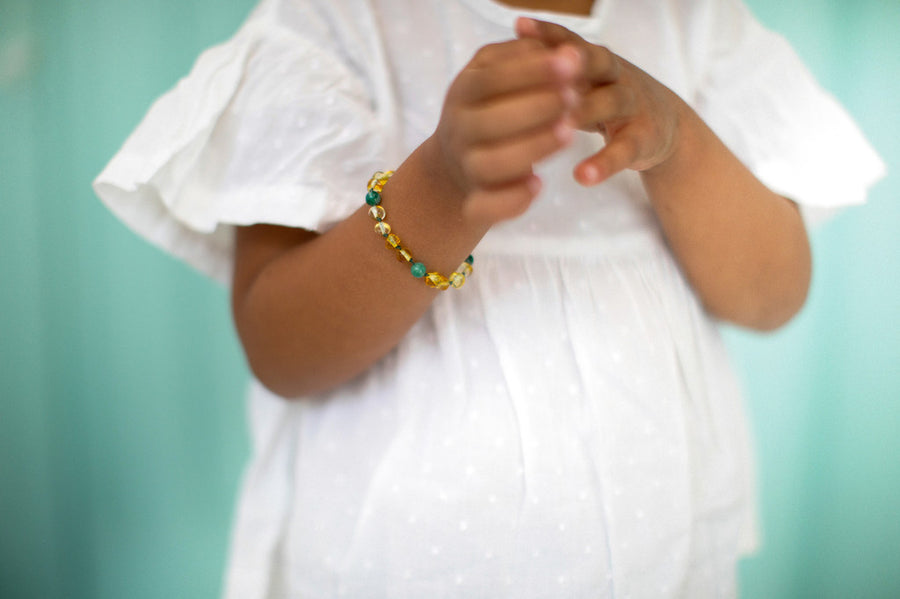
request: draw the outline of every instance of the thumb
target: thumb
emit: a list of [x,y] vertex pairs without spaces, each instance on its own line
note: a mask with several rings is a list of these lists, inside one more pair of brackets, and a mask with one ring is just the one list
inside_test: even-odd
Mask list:
[[536,39],[552,47],[567,43],[571,43],[577,45],[585,40],[573,32],[557,24],[525,17],[518,17],[515,23],[515,30],[517,37]]

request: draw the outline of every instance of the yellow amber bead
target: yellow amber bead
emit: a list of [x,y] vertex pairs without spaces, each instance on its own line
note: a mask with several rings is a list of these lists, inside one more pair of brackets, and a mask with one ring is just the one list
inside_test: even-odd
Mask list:
[[376,220],[380,220],[385,219],[386,213],[383,207],[379,205],[374,205],[369,210],[369,214]]
[[468,262],[464,262],[458,267],[457,272],[466,277],[471,275],[473,271],[473,267]]
[[374,190],[381,192],[381,189],[394,172],[390,171],[385,172],[377,171],[367,183],[367,190]]
[[400,244],[400,238],[395,234],[389,234],[386,238],[386,242],[387,247],[396,249]]
[[446,277],[436,272],[430,272],[426,274],[425,279],[426,285],[433,288],[441,290],[447,289],[449,287],[450,283]]
[[455,288],[459,288],[463,286],[466,280],[465,276],[459,272],[453,272],[449,278],[450,284]]
[[412,256],[408,250],[402,248],[398,248],[398,252],[397,257],[398,261],[405,262],[412,262]]
[[371,190],[375,184],[384,179],[385,173],[380,171],[376,171],[373,175],[368,182],[367,189]]
[[374,228],[376,232],[383,236],[387,236],[391,233],[391,228],[389,224],[382,221],[376,223]]

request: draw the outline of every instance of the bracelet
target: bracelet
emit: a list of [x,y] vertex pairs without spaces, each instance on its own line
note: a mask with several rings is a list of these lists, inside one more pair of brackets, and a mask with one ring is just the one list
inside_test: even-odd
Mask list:
[[463,263],[448,278],[437,272],[429,272],[424,264],[415,260],[409,249],[401,246],[400,238],[391,232],[391,227],[385,220],[386,212],[381,203],[381,193],[384,186],[392,175],[394,171],[377,172],[372,176],[367,185],[366,203],[370,206],[368,213],[376,222],[374,230],[384,238],[386,247],[396,251],[398,261],[411,264],[411,274],[417,278],[424,278],[426,285],[439,290],[445,290],[451,286],[458,288],[463,286],[467,277],[473,273],[473,256],[469,255]]

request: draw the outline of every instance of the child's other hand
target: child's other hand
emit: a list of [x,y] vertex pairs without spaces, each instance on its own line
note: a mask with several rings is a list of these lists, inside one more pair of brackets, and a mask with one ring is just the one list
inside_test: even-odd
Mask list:
[[567,145],[571,141],[576,124],[571,113],[577,106],[579,96],[575,89],[576,80],[581,78],[582,62],[579,53],[570,47],[551,48],[537,40],[521,39],[482,47],[456,78],[447,93],[440,121],[432,140],[436,141],[438,166],[464,198],[463,214],[466,218],[489,225],[518,215],[525,211],[540,189],[540,181],[533,172],[533,165]]
[[664,162],[674,151],[680,111],[684,103],[675,94],[648,74],[604,47],[592,44],[560,25],[521,17],[516,23],[516,32],[520,39],[539,40],[549,48],[573,47],[581,53],[585,64],[578,88],[582,96],[579,106],[573,113],[578,128],[589,131],[599,131],[608,142],[602,150],[579,163],[574,170],[575,178],[584,185],[595,185],[624,169],[647,170]]

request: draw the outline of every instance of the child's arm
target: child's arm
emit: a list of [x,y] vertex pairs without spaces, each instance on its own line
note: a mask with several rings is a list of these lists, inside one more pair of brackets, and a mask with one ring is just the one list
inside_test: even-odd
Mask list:
[[[407,158],[383,190],[383,204],[394,233],[432,270],[448,274],[458,266],[492,224],[525,211],[540,186],[532,170],[533,164],[567,145],[574,131],[568,115],[577,97],[572,84],[581,65],[578,53],[569,47],[551,51],[535,40],[517,40],[483,48],[455,80],[447,93],[441,120],[434,134]],[[366,181],[359,181],[361,209],[323,235],[268,224],[242,228],[237,231],[232,298],[234,321],[252,369],[262,383],[281,396],[294,397],[332,388],[365,370],[400,341],[439,293],[412,276],[407,265],[399,263],[374,229],[364,203]]]
[[669,89],[633,65],[604,48],[589,43],[559,25],[520,18],[516,27],[520,37],[540,40],[550,47],[566,45],[578,48],[584,55],[586,79],[581,82],[583,100],[575,115],[579,128],[602,131],[608,141],[604,149],[575,166],[576,179],[586,185],[595,185],[624,169],[638,170],[672,250],[702,302],[711,314],[734,323],[762,330],[774,329],[788,321],[803,305],[809,287],[811,262],[807,235],[796,204],[771,192],[736,158],[685,102]]

